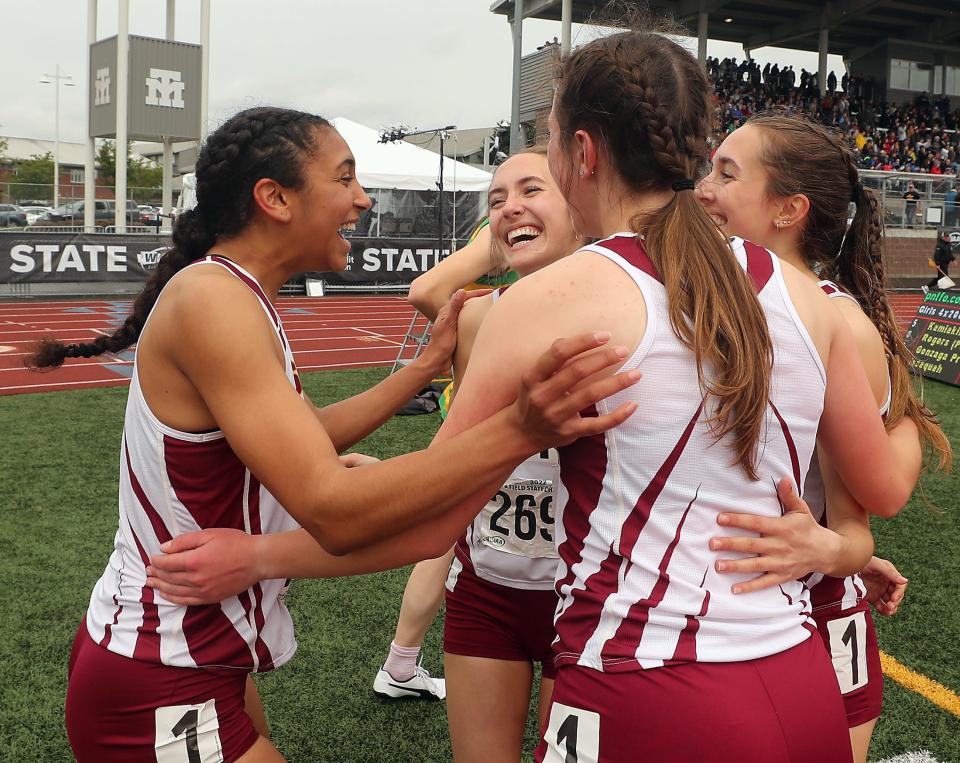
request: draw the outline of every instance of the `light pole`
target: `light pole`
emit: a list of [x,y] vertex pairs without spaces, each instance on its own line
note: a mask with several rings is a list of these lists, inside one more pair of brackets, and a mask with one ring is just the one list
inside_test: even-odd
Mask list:
[[55,141],[54,164],[54,194],[53,205],[55,209],[59,206],[59,117],[59,86],[62,79],[67,87],[74,86],[72,76],[60,73],[59,64],[56,64],[55,75],[45,74],[41,75],[45,78],[39,81],[43,84],[53,84],[55,89]]

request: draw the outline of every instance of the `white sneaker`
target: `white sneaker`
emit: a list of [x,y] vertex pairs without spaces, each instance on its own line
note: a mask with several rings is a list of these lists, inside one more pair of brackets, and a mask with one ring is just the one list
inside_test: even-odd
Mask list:
[[923,293],[926,294],[929,292],[929,288],[927,285],[923,285],[922,288]]
[[382,668],[378,671],[373,684],[373,692],[381,697],[391,699],[414,699],[443,700],[446,695],[445,679],[441,678],[433,678],[426,669],[417,666],[413,675],[407,681],[399,681],[393,678],[389,672]]

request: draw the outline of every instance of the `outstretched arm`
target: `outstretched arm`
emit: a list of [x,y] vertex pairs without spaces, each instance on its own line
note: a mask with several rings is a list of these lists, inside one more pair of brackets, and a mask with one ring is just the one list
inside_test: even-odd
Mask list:
[[[260,579],[287,577],[324,577],[359,574],[405,565],[411,562],[443,555],[489,495],[484,493],[477,505],[462,501],[455,512],[433,519],[427,510],[420,522],[353,552],[333,556],[306,530],[254,537],[236,530],[210,529],[180,536],[163,546],[164,555],[152,556],[148,582],[177,603],[208,603],[242,591]],[[624,406],[605,416],[580,420],[578,412],[589,405],[632,384],[639,375],[632,373],[604,376],[586,385],[576,383],[605,370],[608,365],[621,363],[626,350],[593,352],[574,358],[577,349],[593,348],[598,340],[583,337],[579,340],[557,340],[525,377],[521,408],[526,410],[528,398],[535,399],[524,419],[538,427],[534,420],[552,421],[556,442],[561,443],[614,426],[632,414],[633,406]],[[374,463],[350,470],[367,475],[380,464]],[[417,491],[405,491],[419,495],[428,492],[426,483],[420,483]],[[360,460],[347,456],[340,459],[352,466]],[[361,525],[367,517],[359,513],[352,521]],[[443,447],[429,450],[438,454]]]

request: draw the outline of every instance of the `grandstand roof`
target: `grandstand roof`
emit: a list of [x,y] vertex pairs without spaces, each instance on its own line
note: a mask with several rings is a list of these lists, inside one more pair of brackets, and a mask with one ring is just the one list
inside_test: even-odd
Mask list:
[[[960,2],[941,0],[650,0],[651,9],[669,12],[696,35],[698,16],[701,6],[709,15],[708,35],[710,39],[738,42],[751,51],[767,45],[813,51],[817,51],[819,30],[825,25],[829,30],[829,52],[856,59],[887,39],[960,47]],[[524,18],[561,20],[561,0],[525,0],[523,6]],[[596,16],[606,3],[589,0],[572,0],[572,22],[577,23],[597,23]],[[494,13],[513,16],[515,0],[494,0],[490,9]]]

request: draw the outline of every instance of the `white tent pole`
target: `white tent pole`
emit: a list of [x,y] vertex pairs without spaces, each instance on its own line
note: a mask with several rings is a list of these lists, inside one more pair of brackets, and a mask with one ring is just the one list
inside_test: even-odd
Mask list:
[[125,233],[127,224],[127,157],[129,73],[129,0],[119,0],[118,8],[117,59],[117,74],[116,95],[117,93],[115,152],[115,210],[114,223],[116,232]]
[[[451,253],[456,251],[456,236],[457,228],[456,224],[457,208],[457,185],[456,178],[457,168],[459,161],[455,159],[453,167],[453,186],[452,209],[453,207],[452,222]],[[454,142],[455,144],[454,157],[459,156],[458,133],[454,131]]]

